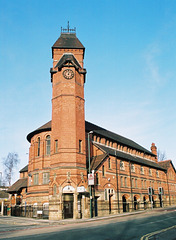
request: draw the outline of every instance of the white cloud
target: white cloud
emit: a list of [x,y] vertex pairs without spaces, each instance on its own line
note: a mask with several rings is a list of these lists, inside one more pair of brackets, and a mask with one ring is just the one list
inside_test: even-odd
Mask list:
[[153,83],[157,84],[161,83],[163,79],[161,75],[160,70],[159,63],[157,62],[157,58],[161,53],[161,51],[158,45],[157,44],[153,44],[148,47],[144,56],[146,63],[146,74],[148,79]]

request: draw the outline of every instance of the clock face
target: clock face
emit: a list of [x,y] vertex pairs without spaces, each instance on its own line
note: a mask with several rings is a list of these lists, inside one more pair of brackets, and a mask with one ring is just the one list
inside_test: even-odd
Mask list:
[[67,69],[63,71],[63,76],[67,79],[72,79],[74,77],[74,73],[71,69]]

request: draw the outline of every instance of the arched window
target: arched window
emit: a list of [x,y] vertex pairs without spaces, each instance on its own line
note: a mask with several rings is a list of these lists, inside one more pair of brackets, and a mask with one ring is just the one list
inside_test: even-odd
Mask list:
[[37,156],[40,156],[40,137],[38,137],[38,141],[36,142],[38,142],[37,149]]
[[53,195],[56,196],[57,192],[57,188],[56,184],[54,184],[53,189]]
[[51,143],[50,135],[49,134],[46,138],[46,155],[50,155],[50,149],[51,145],[50,147]]
[[56,138],[55,143],[55,153],[58,153],[58,140]]

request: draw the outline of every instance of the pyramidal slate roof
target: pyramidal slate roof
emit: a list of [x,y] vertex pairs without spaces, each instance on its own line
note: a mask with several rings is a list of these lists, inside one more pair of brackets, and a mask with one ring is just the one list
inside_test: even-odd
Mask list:
[[58,39],[54,44],[52,47],[52,49],[58,49],[56,48],[61,49],[81,49],[85,50],[85,47],[83,45],[76,36],[76,34],[74,33],[61,33],[60,37]]
[[[104,137],[112,141],[114,141],[120,144],[122,144],[132,148],[151,155],[155,156],[152,152],[143,147],[137,143],[129,139],[117,134],[105,129],[101,127],[91,123],[87,121],[85,121],[85,128],[86,132],[88,132],[92,131],[101,137]],[[27,139],[30,143],[32,137],[36,134],[41,133],[39,132],[51,131],[51,121],[50,121],[45,124],[27,135]]]

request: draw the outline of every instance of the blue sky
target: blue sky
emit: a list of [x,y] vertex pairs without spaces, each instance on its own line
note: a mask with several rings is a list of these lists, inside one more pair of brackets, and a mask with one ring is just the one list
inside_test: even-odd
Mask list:
[[[21,161],[19,169],[27,164],[29,144],[26,139],[26,135],[51,119],[51,87],[49,70],[52,65],[51,47],[60,35],[60,28],[68,26],[66,21],[70,20],[70,26],[77,28],[77,36],[86,48],[84,65],[87,70],[85,89],[86,109],[86,119],[101,126],[131,139],[149,149],[153,141],[161,151],[165,151],[167,158],[172,159],[176,167],[175,145],[176,127],[176,93],[176,0],[128,0],[124,1],[112,0],[79,0],[75,1],[45,0],[20,0],[12,1],[0,0],[0,114],[0,171],[2,171],[2,159],[10,152],[18,152]],[[13,182],[18,178],[18,168],[14,174]]]

